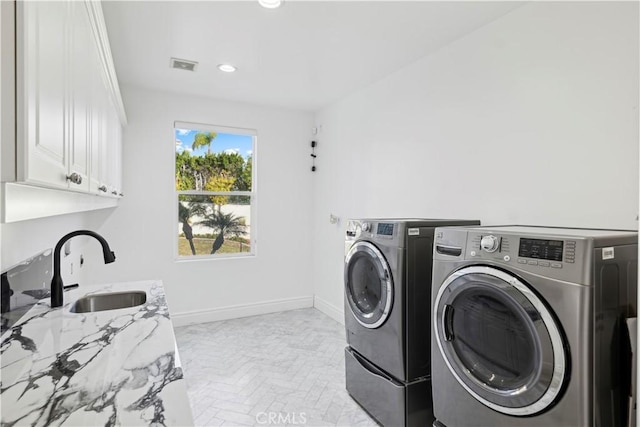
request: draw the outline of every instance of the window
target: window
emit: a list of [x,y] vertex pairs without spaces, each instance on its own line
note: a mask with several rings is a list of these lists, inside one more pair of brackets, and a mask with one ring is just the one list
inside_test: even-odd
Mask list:
[[176,252],[178,259],[242,256],[255,255],[255,228],[252,230],[252,219],[255,219],[255,189],[254,170],[256,135],[255,131],[243,129],[228,128],[198,124],[176,122],[174,126],[175,146],[175,175],[177,231]]

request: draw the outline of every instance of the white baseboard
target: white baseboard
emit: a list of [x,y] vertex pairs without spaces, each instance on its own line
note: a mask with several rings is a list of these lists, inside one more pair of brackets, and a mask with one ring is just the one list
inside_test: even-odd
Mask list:
[[174,327],[231,319],[291,310],[303,308],[309,308],[314,306],[314,299],[312,296],[304,297],[276,300],[256,303],[239,305],[187,312],[177,313],[170,316]]
[[314,302],[313,304],[315,308],[332,318],[338,322],[344,325],[344,313],[343,309],[336,306],[317,296],[314,296]]

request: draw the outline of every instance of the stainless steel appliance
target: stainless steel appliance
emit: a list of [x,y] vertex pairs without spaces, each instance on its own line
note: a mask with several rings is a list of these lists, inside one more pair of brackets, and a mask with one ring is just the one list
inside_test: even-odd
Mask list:
[[437,230],[434,247],[433,290],[432,374],[434,414],[440,424],[448,427],[465,426],[621,426],[626,424],[631,379],[631,354],[625,319],[637,315],[637,232],[512,226],[499,227],[470,227]]
[[435,227],[479,224],[480,221],[412,219],[366,219],[348,221],[346,234],[344,275],[345,295],[345,323],[348,346],[345,350],[346,387],[351,396],[380,423],[386,426],[424,426],[432,423],[430,368],[430,306],[433,238]]

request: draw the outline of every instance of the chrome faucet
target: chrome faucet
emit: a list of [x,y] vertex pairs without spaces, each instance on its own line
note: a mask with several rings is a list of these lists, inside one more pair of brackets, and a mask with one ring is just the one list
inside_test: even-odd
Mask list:
[[66,241],[78,235],[85,235],[93,237],[99,241],[102,247],[105,264],[115,262],[115,253],[112,252],[106,240],[101,236],[93,231],[85,230],[77,230],[66,235],[61,238],[56,245],[54,250],[53,273],[51,284],[51,307],[59,307],[63,305],[63,300],[64,286],[60,270],[60,253]]

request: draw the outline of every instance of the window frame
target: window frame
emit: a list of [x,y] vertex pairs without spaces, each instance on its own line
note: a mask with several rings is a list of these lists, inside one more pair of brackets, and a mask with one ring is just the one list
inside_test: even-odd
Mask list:
[[[253,258],[257,256],[257,141],[258,137],[256,129],[213,125],[191,122],[174,121],[173,130],[173,177],[173,220],[177,220],[179,215],[178,208],[180,195],[211,196],[221,195],[226,196],[242,196],[249,197],[250,211],[250,232],[249,236],[250,246],[249,252],[189,255],[179,255],[178,247],[180,238],[179,233],[174,230],[173,245],[173,257],[175,262],[189,262],[198,261]],[[248,136],[252,136],[251,160],[252,158],[251,191],[210,191],[188,190],[177,190],[176,186],[175,149],[176,129],[182,129]],[[181,221],[177,221],[178,226]]]

